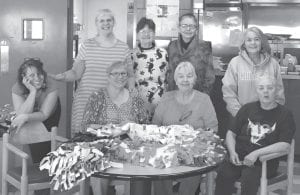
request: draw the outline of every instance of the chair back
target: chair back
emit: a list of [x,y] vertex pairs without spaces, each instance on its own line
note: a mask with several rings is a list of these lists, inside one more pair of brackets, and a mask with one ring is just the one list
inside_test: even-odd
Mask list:
[[[259,158],[262,163],[262,173],[260,183],[260,189],[257,193],[261,195],[265,195],[267,194],[278,189],[282,189],[285,187],[286,191],[285,195],[292,195],[293,189],[293,182],[294,156],[295,140],[293,139],[290,146],[289,150],[283,152],[264,155]],[[270,160],[281,157],[283,156],[287,156],[286,167],[286,172],[282,174],[280,172],[277,176],[267,179],[267,161]],[[241,185],[239,181],[234,183],[236,188],[237,188],[237,192],[236,195],[240,195],[241,193]]]
[[[262,173],[260,185],[260,195],[264,195],[268,193],[267,192],[276,190],[285,187],[286,191],[286,195],[292,195],[293,187],[293,179],[294,157],[294,153],[295,141],[293,138],[289,149],[289,150],[278,153],[270,154],[265,155],[260,157],[260,161],[262,162]],[[270,160],[277,158],[282,156],[287,156],[286,168],[286,172],[284,174],[280,174],[276,176],[273,178],[267,179],[267,161]]]
[[287,175],[288,179],[287,183],[288,181],[287,191],[287,195],[291,195],[293,191],[293,186],[294,170],[294,156],[295,144],[295,140],[293,139],[291,144],[290,151],[287,158]]
[[[8,182],[14,186],[21,191],[21,195],[27,195],[29,190],[37,190],[50,188],[50,178],[47,173],[45,174],[39,171],[38,165],[35,164],[31,165],[28,164],[28,161],[31,157],[26,153],[18,148],[13,141],[8,133],[3,134],[2,161],[2,195],[8,195]],[[51,150],[55,150],[57,146],[58,142],[64,142],[68,140],[57,135],[57,127],[53,127],[51,133],[49,132],[47,139],[51,141]],[[8,157],[10,156],[9,152],[13,153],[17,157],[22,158],[22,167],[16,167],[14,162],[9,161]],[[39,139],[31,139],[35,142],[39,142]],[[35,126],[36,129],[39,125]]]

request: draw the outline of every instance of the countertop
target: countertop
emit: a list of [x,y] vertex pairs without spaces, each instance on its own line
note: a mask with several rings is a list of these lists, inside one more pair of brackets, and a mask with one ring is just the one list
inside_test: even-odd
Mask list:
[[[282,78],[285,79],[300,80],[300,75],[288,74],[282,74]],[[226,71],[215,70],[215,75],[218,76],[224,76],[225,72]]]

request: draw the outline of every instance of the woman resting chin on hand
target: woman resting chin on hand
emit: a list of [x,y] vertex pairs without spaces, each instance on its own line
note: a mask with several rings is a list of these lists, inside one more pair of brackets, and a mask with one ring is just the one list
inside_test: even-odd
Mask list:
[[[12,122],[13,126],[17,127],[17,131],[26,123],[32,121],[38,121],[43,122],[49,132],[53,126],[58,126],[60,115],[60,104],[59,99],[57,94],[57,90],[51,82],[47,79],[47,75],[43,68],[43,63],[39,59],[31,58],[25,60],[21,65],[18,71],[18,80],[16,84],[12,87],[12,99],[14,108],[16,112],[16,116]],[[44,142],[33,144],[29,144],[33,162],[38,163],[50,150],[50,141],[48,142]]]

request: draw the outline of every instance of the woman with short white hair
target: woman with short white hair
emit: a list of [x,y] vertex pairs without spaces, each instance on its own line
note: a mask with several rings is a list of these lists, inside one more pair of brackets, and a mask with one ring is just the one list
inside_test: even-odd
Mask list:
[[166,93],[157,107],[153,119],[153,123],[159,125],[172,125],[176,124],[181,125],[188,124],[194,127],[195,129],[202,128],[204,129],[209,128],[217,131],[218,127],[218,123],[213,105],[208,95],[197,90],[193,89],[193,87],[197,78],[194,66],[189,62],[181,62],[176,68],[174,74],[174,79],[177,86],[179,90],[174,90]]
[[[262,165],[259,159],[260,156],[278,152],[285,151],[289,148],[296,129],[292,113],[285,107],[276,102],[277,86],[278,85],[277,80],[273,75],[265,74],[267,75],[256,75],[254,81],[256,93],[258,97],[258,101],[248,103],[241,107],[234,119],[226,135],[226,143],[228,151],[228,158],[219,166],[216,181],[216,195],[232,195],[235,191],[234,183],[239,179],[241,182],[241,194],[246,195],[253,195],[257,193],[260,183]],[[268,161],[267,167],[267,176],[268,178],[276,175],[279,162],[278,158]]]
[[[218,128],[218,123],[214,107],[208,95],[193,88],[197,78],[194,66],[189,62],[180,62],[174,72],[174,79],[178,89],[165,93],[158,105],[155,111],[152,123],[158,125],[162,125],[166,126],[171,125],[183,125],[188,124],[197,129],[211,129],[217,132]],[[177,192],[173,191],[173,180],[166,180],[158,182],[154,182],[154,195],[167,195],[177,193],[181,195],[194,195],[201,181],[201,176],[200,175],[177,180],[175,181],[180,183],[180,186]]]

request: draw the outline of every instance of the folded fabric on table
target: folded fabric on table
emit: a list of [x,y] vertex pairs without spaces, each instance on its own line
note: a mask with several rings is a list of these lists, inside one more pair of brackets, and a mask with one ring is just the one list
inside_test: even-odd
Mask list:
[[40,170],[48,169],[49,176],[53,176],[51,182],[54,183],[54,190],[66,190],[70,189],[81,181],[90,176],[94,173],[98,172],[110,167],[110,163],[108,158],[106,154],[108,150],[107,149],[112,143],[112,139],[103,139],[92,142],[75,142],[65,143],[60,146],[57,150],[49,153],[40,163]]
[[[129,123],[121,127],[113,125],[108,125],[99,127],[99,125],[94,129],[89,129],[88,132],[78,134],[67,143],[62,144],[57,150],[49,153],[40,163],[40,170],[47,169],[50,176],[54,176],[50,182],[54,183],[54,189],[68,190],[80,181],[90,176],[96,172],[102,171],[108,167],[113,166],[113,162],[124,162],[142,166],[150,166],[158,168],[166,168],[179,165],[200,166],[209,166],[214,165],[223,160],[227,150],[222,146],[222,141],[214,132],[200,129],[194,130],[190,125],[179,125],[163,126],[159,127],[155,125],[144,125]],[[130,136],[125,139],[122,139],[124,132]]]

